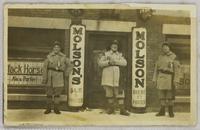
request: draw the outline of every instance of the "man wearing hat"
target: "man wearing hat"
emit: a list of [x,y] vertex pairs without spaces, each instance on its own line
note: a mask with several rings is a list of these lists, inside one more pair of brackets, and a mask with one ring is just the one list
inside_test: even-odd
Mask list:
[[53,49],[52,50],[47,56],[47,57],[44,62],[43,75],[43,84],[47,85],[46,86],[47,101],[46,112],[45,110],[44,114],[49,114],[51,111],[51,107],[54,106],[54,111],[56,114],[60,114],[59,105],[60,96],[64,87],[64,81],[71,71],[72,67],[72,65],[70,61],[66,56],[66,55],[61,52],[61,46],[60,42],[56,41],[55,41],[53,45]]
[[180,65],[178,61],[176,59],[176,55],[171,51],[169,43],[163,43],[162,46],[162,54],[159,56],[157,61],[156,61],[153,79],[157,87],[161,106],[160,111],[155,115],[158,116],[164,116],[165,114],[165,107],[168,106],[169,117],[174,117],[173,108],[173,101],[175,98],[175,87],[178,85],[179,81],[179,71]]
[[124,91],[119,88],[120,74],[120,67],[124,67],[127,65],[127,61],[126,60],[123,56],[118,50],[118,46],[119,42],[117,40],[113,40],[111,44],[109,50],[105,52],[103,56],[100,58],[99,63],[98,61],[99,66],[103,68],[102,73],[102,79],[101,84],[103,87],[105,91],[108,104],[107,114],[111,114],[115,112],[115,101],[117,100],[120,107],[120,114],[128,116],[130,114],[125,110],[124,103]]

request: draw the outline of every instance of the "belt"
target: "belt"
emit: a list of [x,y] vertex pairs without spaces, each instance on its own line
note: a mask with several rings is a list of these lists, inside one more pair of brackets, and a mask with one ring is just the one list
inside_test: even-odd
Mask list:
[[111,67],[120,67],[117,65],[108,65]]
[[51,70],[60,72],[64,72],[65,71],[53,68],[48,68],[48,70]]
[[166,74],[173,74],[175,73],[167,70],[161,70],[163,69],[159,70],[158,71],[158,72]]

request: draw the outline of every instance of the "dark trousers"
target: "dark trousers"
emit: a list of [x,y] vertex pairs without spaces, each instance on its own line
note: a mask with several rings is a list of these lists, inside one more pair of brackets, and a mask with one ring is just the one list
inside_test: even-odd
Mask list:
[[47,87],[46,93],[47,95],[47,104],[59,104],[60,102],[60,96],[62,92],[63,88],[64,87]]
[[173,106],[174,105],[174,101],[173,97],[174,95],[173,94],[173,90],[164,90],[166,89],[162,90],[163,89],[159,90],[158,91],[159,98],[160,100],[161,106]]

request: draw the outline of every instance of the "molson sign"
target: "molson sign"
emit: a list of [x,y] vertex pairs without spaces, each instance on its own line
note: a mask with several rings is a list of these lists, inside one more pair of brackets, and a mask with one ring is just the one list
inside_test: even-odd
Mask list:
[[146,29],[144,28],[133,28],[132,37],[132,47],[133,45],[132,52],[132,106],[137,108],[146,107]]
[[43,62],[33,61],[8,61],[8,78],[7,76],[8,81],[8,85],[23,86],[29,85],[33,86],[37,86],[42,84],[42,76]]
[[83,105],[83,98],[84,80],[84,64],[85,46],[85,26],[81,25],[71,25],[70,30],[70,59],[72,60],[73,66],[74,66],[69,78],[69,98],[68,102],[69,106],[75,107],[79,107]]

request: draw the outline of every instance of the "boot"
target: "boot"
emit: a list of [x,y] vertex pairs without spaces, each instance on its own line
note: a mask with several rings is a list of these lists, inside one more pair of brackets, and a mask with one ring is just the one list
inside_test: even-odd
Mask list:
[[54,104],[54,113],[58,114],[62,114],[61,113],[58,107],[58,104]]
[[126,108],[125,110],[124,105],[121,105],[120,108],[120,114],[125,116],[129,116],[130,114],[127,110],[126,112]]
[[173,110],[173,106],[170,106],[168,107],[169,117],[173,118],[174,116]]
[[160,111],[155,115],[158,116],[165,116],[165,106],[161,106]]
[[47,104],[47,107],[44,113],[45,114],[47,114],[51,113],[51,104]]
[[115,111],[112,103],[109,103],[106,113],[109,114],[113,114]]

